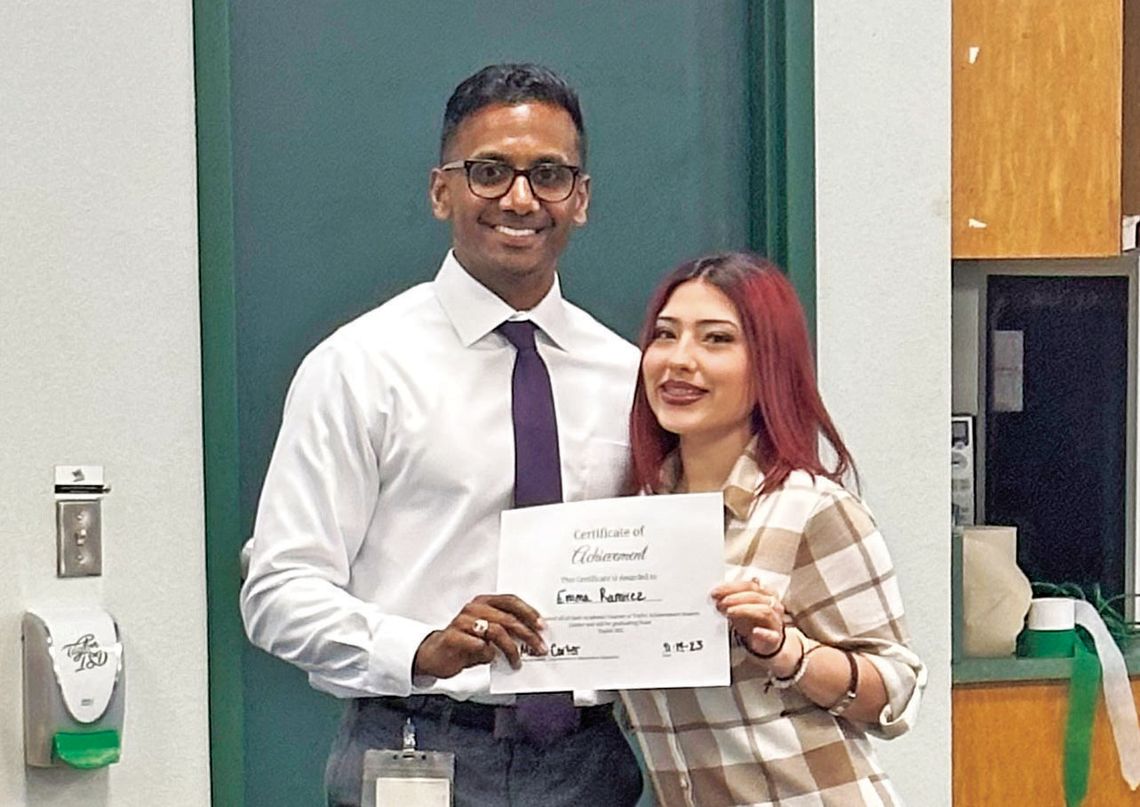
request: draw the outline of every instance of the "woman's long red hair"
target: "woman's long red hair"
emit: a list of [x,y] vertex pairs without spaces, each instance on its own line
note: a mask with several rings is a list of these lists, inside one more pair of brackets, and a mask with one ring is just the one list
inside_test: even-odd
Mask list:
[[[716,287],[733,302],[741,319],[755,390],[752,430],[758,436],[759,460],[765,476],[758,494],[778,489],[793,470],[803,470],[840,482],[849,473],[855,473],[854,462],[823,403],[817,386],[805,315],[792,285],[775,265],[754,254],[735,252],[712,255],[687,262],[672,271],[658,286],[649,303],[639,342],[643,356],[653,337],[655,322],[677,286],[696,279]],[[642,375],[639,371],[630,421],[634,484],[639,491],[657,486],[665,457],[678,445],[678,436],[661,428],[649,405]],[[836,457],[829,468],[820,457],[820,437],[828,442]]]

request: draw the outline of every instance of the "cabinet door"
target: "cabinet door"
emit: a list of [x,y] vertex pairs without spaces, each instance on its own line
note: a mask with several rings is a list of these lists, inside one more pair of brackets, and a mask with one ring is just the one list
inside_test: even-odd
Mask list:
[[[952,693],[953,745],[953,807],[979,807],[1023,805],[1051,806],[1064,804],[1063,775],[1063,748],[1068,701],[1068,682],[1059,681],[1027,681],[955,686]],[[1083,803],[1089,807],[1124,807],[1137,804],[1138,795],[1130,790],[1121,775],[1112,732],[1102,698],[1098,705],[1093,732],[1088,795]],[[1140,697],[1140,680],[1132,680],[1133,698]]]
[[1122,0],[1002,0],[953,0],[952,174],[952,250],[954,258],[1050,257],[1118,254],[1120,247],[1121,205],[1121,114],[1123,26]]

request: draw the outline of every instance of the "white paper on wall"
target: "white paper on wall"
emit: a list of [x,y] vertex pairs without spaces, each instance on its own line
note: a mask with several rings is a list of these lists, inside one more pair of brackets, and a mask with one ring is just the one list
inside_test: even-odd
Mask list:
[[1024,332],[1015,330],[994,330],[991,334],[991,409],[996,412],[1023,412],[1024,351]]

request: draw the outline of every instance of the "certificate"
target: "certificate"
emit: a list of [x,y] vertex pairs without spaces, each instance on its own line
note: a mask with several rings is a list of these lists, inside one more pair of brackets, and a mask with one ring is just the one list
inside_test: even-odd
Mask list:
[[709,591],[724,580],[723,500],[720,492],[710,493],[631,497],[547,505],[507,511],[502,514],[498,570],[498,591],[517,595],[537,609],[545,621],[548,654],[536,657],[523,647],[521,668],[514,671],[501,655],[491,666],[491,693],[674,687],[724,686],[729,684],[728,621],[715,608]]

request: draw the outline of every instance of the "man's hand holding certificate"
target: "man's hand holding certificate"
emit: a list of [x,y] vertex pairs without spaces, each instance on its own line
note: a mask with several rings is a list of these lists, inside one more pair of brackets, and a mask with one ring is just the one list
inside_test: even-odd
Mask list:
[[708,592],[723,580],[723,502],[720,492],[682,495],[606,499],[526,508],[503,512],[499,556],[498,590],[512,592],[535,607],[543,616],[548,654],[537,656],[524,649],[522,667],[515,671],[500,657],[492,666],[491,690],[495,693],[729,685],[728,622],[716,609]]

